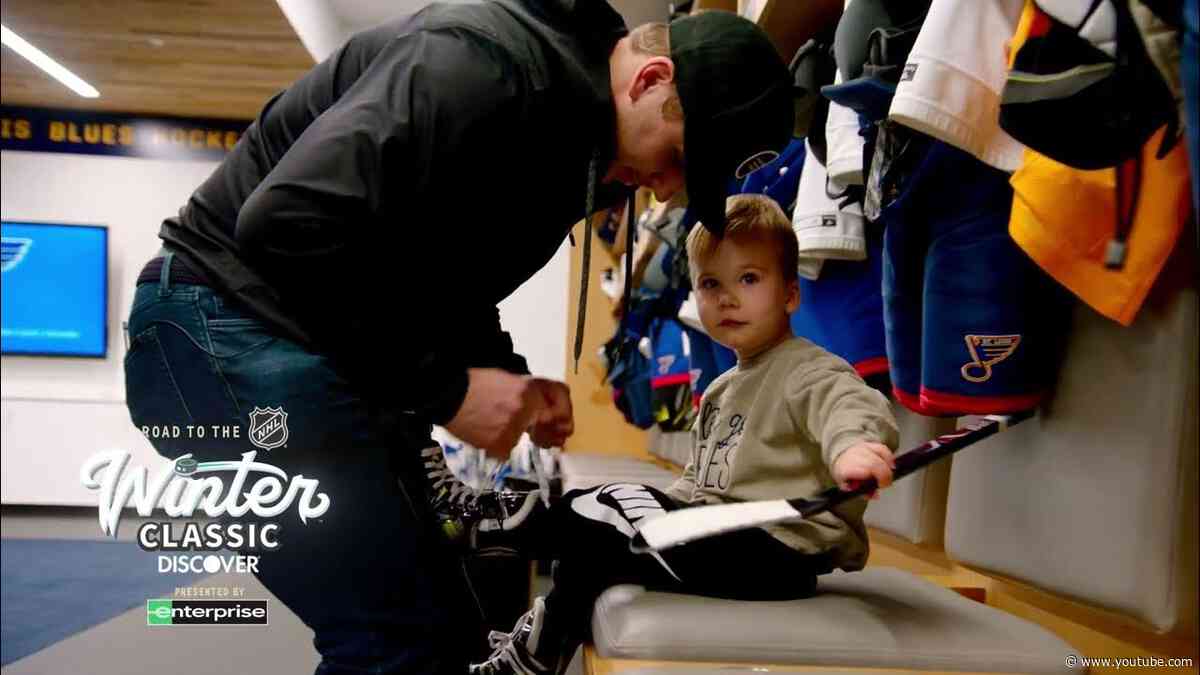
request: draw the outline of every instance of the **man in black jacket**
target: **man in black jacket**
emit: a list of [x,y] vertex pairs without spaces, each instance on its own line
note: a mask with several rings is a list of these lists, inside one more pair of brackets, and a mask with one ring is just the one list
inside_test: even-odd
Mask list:
[[[791,135],[792,108],[787,70],[761,31],[736,15],[712,12],[628,33],[619,15],[601,0],[498,0],[472,5],[432,5],[417,15],[361,33],[268,103],[221,165],[159,232],[165,248],[141,273],[128,328],[127,399],[134,424],[237,425],[237,438],[152,439],[161,455],[223,460],[250,451],[290,473],[318,479],[331,504],[322,518],[306,521],[280,513],[280,549],[262,555],[258,578],[312,629],[323,660],[317,672],[465,673],[474,616],[459,565],[430,530],[420,451],[430,446],[430,424],[441,424],[459,438],[503,457],[527,429],[538,445],[560,445],[574,429],[566,385],[532,376],[500,325],[496,304],[548,262],[576,221],[644,185],[664,200],[685,186],[705,226],[721,231],[727,182],[770,161]],[[447,273],[447,260],[465,274]]]

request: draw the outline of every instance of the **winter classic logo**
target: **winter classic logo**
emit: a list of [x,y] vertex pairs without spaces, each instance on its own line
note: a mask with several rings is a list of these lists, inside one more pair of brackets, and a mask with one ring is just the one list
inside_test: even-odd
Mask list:
[[[256,461],[256,451],[242,453],[240,461],[197,462],[187,453],[151,477],[146,467],[129,468],[131,453],[115,450],[95,454],[81,467],[80,478],[85,488],[100,491],[99,518],[102,531],[115,539],[124,508],[134,505],[139,515],[149,517],[159,508],[170,518],[191,518],[198,510],[215,519],[227,514],[236,520],[250,512],[262,519],[278,517],[296,503],[302,524],[326,514],[331,502],[327,494],[319,491],[319,481],[299,475],[290,476],[278,467]],[[274,522],[239,522],[225,518],[218,523],[147,521],[138,528],[137,541],[142,550],[158,553],[158,573],[257,573],[258,556],[252,554],[279,548],[279,525]],[[218,474],[232,472],[228,485]],[[224,550],[233,555],[213,555]]]
[[250,439],[252,444],[264,450],[271,450],[285,445],[288,439],[287,414],[281,407],[271,408],[261,408],[256,406],[250,413]]

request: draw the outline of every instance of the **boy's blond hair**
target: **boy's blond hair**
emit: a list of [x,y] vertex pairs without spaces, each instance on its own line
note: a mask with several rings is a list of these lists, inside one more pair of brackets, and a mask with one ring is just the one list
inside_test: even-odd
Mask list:
[[[765,195],[751,194],[740,194],[728,197],[726,207],[726,226],[724,238],[731,238],[739,242],[760,241],[770,243],[777,252],[778,260],[785,281],[796,280],[798,265],[798,244],[790,221],[776,202]],[[699,263],[712,255],[721,241],[698,222],[692,229],[686,242],[690,276],[694,282],[699,272]]]

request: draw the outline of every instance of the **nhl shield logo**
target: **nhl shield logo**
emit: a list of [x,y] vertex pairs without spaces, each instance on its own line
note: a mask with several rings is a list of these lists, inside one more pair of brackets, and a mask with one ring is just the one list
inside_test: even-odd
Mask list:
[[285,444],[288,439],[287,414],[281,407],[273,408],[260,408],[256,406],[250,413],[250,425],[249,432],[251,443],[264,450],[272,450]]

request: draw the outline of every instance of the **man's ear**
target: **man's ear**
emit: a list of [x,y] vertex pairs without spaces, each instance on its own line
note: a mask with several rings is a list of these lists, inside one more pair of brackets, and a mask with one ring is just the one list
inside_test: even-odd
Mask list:
[[631,99],[636,102],[643,94],[658,86],[672,83],[674,79],[674,65],[670,58],[666,57],[656,56],[648,59],[641,65],[631,84],[630,95]]
[[787,284],[787,297],[785,305],[788,314],[792,314],[799,308],[800,300],[800,295],[799,282],[798,278],[792,278]]

